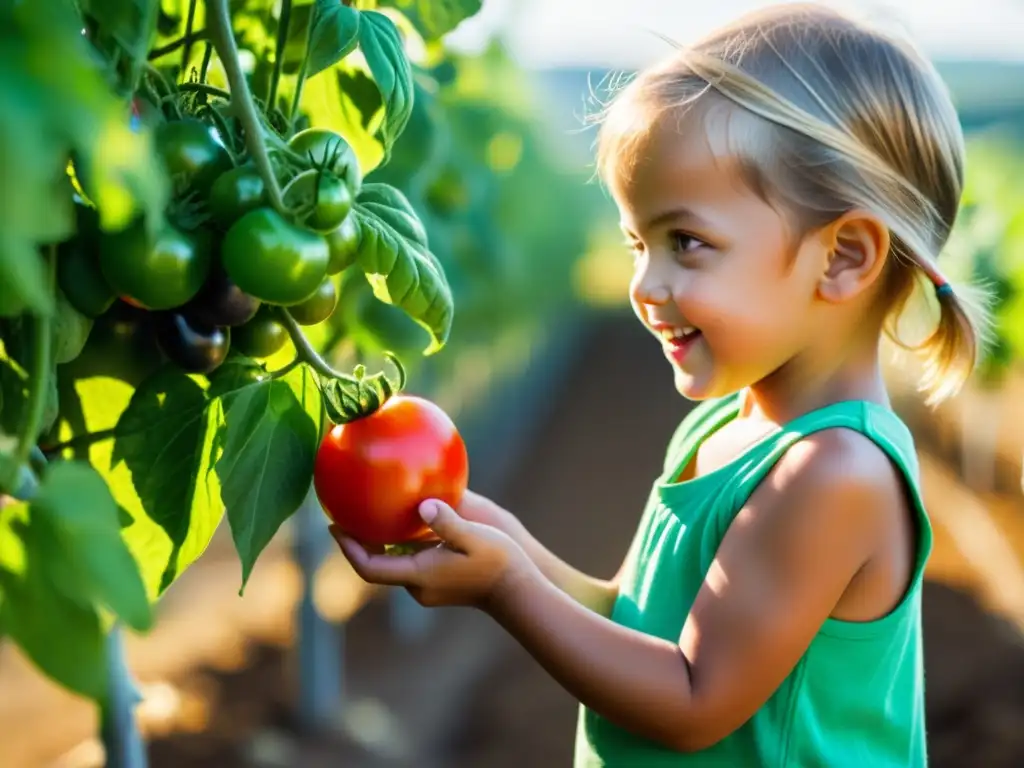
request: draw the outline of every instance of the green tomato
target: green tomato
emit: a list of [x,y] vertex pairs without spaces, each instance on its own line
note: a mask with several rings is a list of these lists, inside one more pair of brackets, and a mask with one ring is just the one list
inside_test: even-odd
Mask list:
[[292,150],[315,165],[327,165],[328,169],[345,181],[354,197],[362,185],[362,173],[356,155],[347,141],[337,133],[323,128],[309,128],[295,134],[289,141],[289,145]]
[[246,213],[266,203],[265,185],[259,173],[254,167],[247,165],[230,169],[218,177],[211,187],[208,201],[209,211],[217,223],[226,229]]
[[171,309],[181,306],[194,297],[203,285],[210,271],[212,259],[209,234],[202,230],[186,233],[166,223],[152,240],[140,220],[115,233],[106,233],[101,244],[100,265],[103,276],[118,295],[143,308],[153,310]]
[[300,325],[315,325],[324,321],[331,317],[338,303],[338,293],[334,281],[328,277],[320,285],[317,290],[311,297],[288,309],[291,315]]
[[233,166],[231,155],[206,123],[191,118],[160,123],[154,130],[155,147],[177,191],[207,193],[216,179]]
[[118,301],[106,313],[97,319],[81,352],[75,359],[59,367],[62,374],[76,380],[89,378],[97,376],[115,378],[135,387],[162,364],[162,358],[152,333],[151,314]]
[[77,207],[79,223],[76,236],[58,245],[57,281],[67,300],[77,311],[90,318],[98,317],[108,310],[116,298],[115,293],[102,274],[99,259],[100,238],[96,210],[80,204]]
[[361,236],[358,219],[355,215],[349,214],[338,227],[324,236],[328,245],[330,256],[327,273],[331,275],[339,273],[355,263]]
[[330,233],[339,227],[351,211],[354,201],[353,195],[347,184],[340,178],[327,171],[310,170],[299,174],[291,181],[283,191],[284,201],[289,208],[299,211],[305,226],[321,234]]
[[53,347],[52,354],[55,363],[60,364],[66,363],[78,357],[87,341],[93,326],[93,319],[81,313],[70,303],[62,289],[58,287],[55,292],[56,304],[56,311],[52,322],[53,340]]
[[270,357],[279,351],[284,345],[288,339],[288,333],[286,329],[274,316],[270,311],[263,306],[250,321],[232,330],[232,347],[234,351],[255,358],[265,358]]
[[259,208],[246,214],[228,229],[221,245],[221,256],[224,268],[232,281],[244,292],[266,303],[281,305],[292,305],[300,303],[314,294],[326,275],[330,254],[324,237],[288,222],[273,209]]

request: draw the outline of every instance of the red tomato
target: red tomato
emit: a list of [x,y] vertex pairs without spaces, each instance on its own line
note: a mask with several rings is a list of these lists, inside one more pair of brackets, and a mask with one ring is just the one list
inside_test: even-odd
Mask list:
[[434,403],[415,396],[395,395],[371,415],[334,427],[325,437],[318,451],[314,473],[314,486],[319,500],[327,515],[349,536],[366,545],[392,545],[430,538],[431,532],[418,515],[419,504],[429,498],[439,499],[454,507],[460,503],[468,483],[468,455],[463,439],[448,415]]

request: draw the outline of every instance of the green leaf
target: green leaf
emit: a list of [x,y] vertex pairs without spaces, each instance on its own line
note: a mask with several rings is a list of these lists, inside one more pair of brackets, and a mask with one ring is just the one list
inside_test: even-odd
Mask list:
[[309,117],[311,125],[327,128],[341,134],[354,150],[360,169],[369,169],[379,164],[383,155],[382,143],[375,138],[375,117],[382,109],[381,96],[374,82],[365,71],[349,60],[344,60],[318,77],[308,81],[304,87],[302,95],[302,109]]
[[0,233],[0,315],[11,316],[27,310],[37,314],[50,314],[53,310],[53,296],[48,292],[44,265],[36,249],[9,233]]
[[464,20],[478,13],[482,6],[482,0],[381,0],[380,7],[393,7],[401,11],[410,21],[427,41],[436,40],[454,29]]
[[281,379],[269,380],[238,390],[225,415],[227,428],[222,455],[216,465],[233,537],[242,565],[242,593],[258,557],[280,527],[297,509],[309,491],[321,427],[321,404],[311,374],[302,366]]
[[381,129],[385,163],[390,157],[391,149],[407,124],[413,106],[414,96],[411,66],[406,55],[399,30],[387,16],[374,11],[362,12],[359,28],[359,45],[384,103],[385,115]]
[[121,537],[118,507],[103,480],[94,469],[83,462],[56,462],[48,468],[38,493],[31,503],[32,525],[45,526],[59,549],[51,555],[60,559],[74,574],[78,589],[122,619],[130,627],[138,631],[147,631],[152,625],[152,616],[139,569]]
[[144,59],[148,51],[149,45],[155,33],[160,4],[159,0],[79,0],[82,11],[97,21],[100,32],[112,37],[136,60]]
[[343,5],[336,0],[316,0],[315,6],[314,23],[308,54],[307,77],[311,77],[332,66],[344,58],[356,48],[359,40],[360,13],[353,8]]
[[98,701],[105,699],[107,662],[105,653],[103,629],[96,608],[85,606],[55,590],[44,572],[46,559],[49,554],[37,541],[30,526],[20,532],[28,561],[25,571],[17,577],[0,567],[0,585],[4,594],[2,623],[8,636],[43,673],[71,691]]
[[170,540],[171,550],[166,558],[145,561],[148,582],[159,577],[158,591],[162,592],[206,549],[223,515],[217,478],[212,470],[214,437],[217,427],[216,414],[211,411],[204,391],[193,379],[170,366],[147,379],[135,392],[117,424],[112,467],[123,461],[130,470],[133,484],[146,516],[160,527]]
[[359,219],[362,236],[359,248],[358,262],[379,300],[398,306],[431,333],[431,341],[423,355],[430,355],[444,347],[450,333],[454,310],[452,295],[442,266],[428,248],[427,235],[420,220],[404,195],[395,188],[381,183],[365,183],[362,188],[354,210]]
[[44,674],[78,694],[103,702],[107,693],[107,664],[104,629],[98,606],[104,605],[136,629],[146,630],[153,620],[138,570],[120,537],[117,510],[101,478],[86,464],[75,462],[50,464],[36,497],[30,504],[10,504],[0,508],[0,626]]

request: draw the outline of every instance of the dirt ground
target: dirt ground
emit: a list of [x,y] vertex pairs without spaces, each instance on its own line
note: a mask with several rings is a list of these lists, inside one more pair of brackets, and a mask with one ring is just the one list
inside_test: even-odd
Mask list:
[[[665,442],[687,407],[675,393],[659,349],[627,318],[609,317],[596,327],[551,415],[497,500],[511,507],[546,544],[579,567],[598,574],[612,574],[621,559],[662,456]],[[932,765],[938,768],[998,768],[1024,765],[1024,651],[1017,630],[983,612],[970,597],[949,587],[930,583],[925,592],[929,731]],[[249,652],[247,664],[235,672],[194,674],[191,685],[211,702],[211,718],[200,732],[166,734],[150,741],[152,768],[242,768],[246,766],[368,766],[372,764],[336,753],[330,740],[289,740],[294,661],[290,648],[260,646]],[[501,642],[499,651],[474,681],[434,764],[448,768],[553,768],[570,765],[576,704],[517,646]],[[348,624],[345,655],[350,666],[372,673],[391,659],[384,602],[374,600]]]

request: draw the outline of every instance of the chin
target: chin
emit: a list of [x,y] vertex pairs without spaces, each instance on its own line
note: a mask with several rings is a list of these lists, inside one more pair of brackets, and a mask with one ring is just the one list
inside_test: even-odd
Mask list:
[[743,388],[742,386],[727,386],[725,382],[719,381],[713,376],[695,376],[682,371],[677,368],[674,371],[674,382],[677,392],[689,401],[698,402],[720,398],[733,394]]
[[714,381],[701,377],[695,377],[675,368],[674,375],[675,388],[679,394],[688,400],[696,402],[714,398],[718,396],[712,385]]

